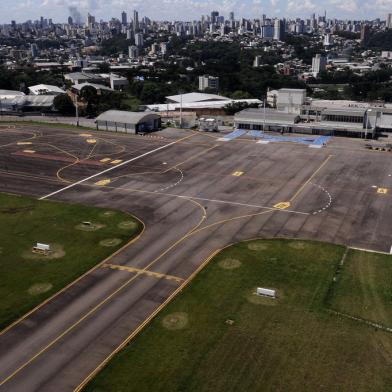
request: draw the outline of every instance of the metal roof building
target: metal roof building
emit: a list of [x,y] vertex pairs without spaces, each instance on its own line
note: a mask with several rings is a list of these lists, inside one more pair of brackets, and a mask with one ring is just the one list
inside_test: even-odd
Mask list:
[[291,131],[295,124],[299,122],[300,116],[297,114],[283,112],[272,109],[251,109],[246,109],[236,114],[234,120],[236,129],[253,130],[262,130],[265,122],[266,130],[274,130],[278,131],[282,130]]
[[226,97],[218,95],[201,93],[195,92],[197,93],[188,93],[180,95],[170,96],[166,97],[167,103],[179,103],[182,101],[183,104],[190,104],[203,102],[220,101],[230,101],[230,99]]
[[54,95],[14,95],[0,95],[0,111],[5,112],[13,112],[17,113],[29,111],[44,112],[51,111],[54,103]]
[[155,131],[161,129],[161,116],[155,113],[149,112],[133,112],[114,110],[110,110],[103,113],[96,118],[97,129],[120,132],[131,133],[137,134],[138,133]]
[[58,95],[63,94],[66,92],[64,90],[58,87],[53,85],[39,84],[40,85],[30,86],[29,89],[30,93],[34,95]]

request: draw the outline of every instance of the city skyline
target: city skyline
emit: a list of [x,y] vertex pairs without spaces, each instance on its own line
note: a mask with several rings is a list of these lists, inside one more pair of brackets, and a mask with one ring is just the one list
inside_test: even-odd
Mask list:
[[328,6],[319,0],[306,0],[300,4],[292,0],[287,1],[279,0],[248,0],[244,1],[232,0],[209,0],[205,1],[191,0],[164,0],[165,6],[157,8],[155,0],[134,0],[130,1],[122,0],[105,1],[101,0],[83,0],[79,1],[53,0],[25,0],[21,1],[3,0],[3,6],[8,10],[0,15],[0,23],[10,23],[11,20],[15,20],[19,23],[29,20],[34,20],[42,16],[46,18],[52,18],[54,22],[61,23],[66,21],[72,7],[76,8],[84,20],[89,12],[95,15],[98,20],[102,19],[107,20],[113,17],[120,19],[122,11],[126,11],[130,17],[133,9],[137,9],[141,16],[147,16],[156,20],[190,20],[199,18],[204,14],[208,14],[215,9],[227,17],[232,10],[238,18],[259,18],[263,13],[271,17],[308,17],[313,13],[323,15],[326,9],[329,18],[352,19],[373,19],[378,18],[385,20],[388,13],[392,11],[392,0],[377,0],[371,3],[369,1],[351,0],[343,3],[336,0],[329,1]]

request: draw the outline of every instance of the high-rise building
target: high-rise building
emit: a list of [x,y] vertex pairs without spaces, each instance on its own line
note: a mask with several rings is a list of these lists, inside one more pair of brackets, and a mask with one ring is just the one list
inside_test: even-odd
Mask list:
[[392,29],[392,13],[390,13],[387,15],[387,19],[386,24],[387,28]]
[[312,60],[312,72],[315,78],[316,77],[317,77],[320,72],[325,71],[327,63],[327,61],[326,57],[320,54],[316,54],[316,55]]
[[134,32],[135,34],[139,32],[139,18],[138,13],[135,9],[134,11],[133,22],[133,26]]
[[219,90],[219,77],[215,77],[207,75],[202,75],[204,76],[199,76],[199,91],[204,91],[207,89]]
[[144,46],[144,42],[143,35],[142,33],[136,33],[135,36],[135,44],[138,48],[142,48]]
[[128,29],[126,34],[127,36],[127,40],[132,40],[134,36],[133,31],[130,29]]
[[212,11],[211,14],[211,23],[216,24],[218,20],[219,14],[219,12],[217,11]]
[[275,19],[274,24],[274,37],[273,35],[274,40],[281,41],[285,40],[284,39],[285,33],[285,20]]
[[31,57],[34,58],[38,57],[39,53],[39,51],[38,47],[36,43],[32,43],[30,47],[31,51]]
[[235,19],[234,14],[234,12],[230,12],[229,16],[229,20],[232,21],[236,20]]
[[328,34],[325,34],[324,39],[324,43],[323,43],[325,47],[329,47],[333,45],[334,41],[330,33],[326,33]]
[[127,25],[127,14],[124,10],[121,15],[122,25],[125,26]]
[[137,59],[139,56],[139,50],[137,46],[133,45],[131,46],[129,46],[129,58],[133,60]]
[[68,24],[72,26],[73,24],[73,19],[70,15],[68,18]]
[[261,37],[266,40],[272,40],[274,35],[274,27],[270,24],[266,24],[261,27]]
[[90,27],[94,25],[95,23],[95,17],[93,16],[89,13],[88,12],[87,23],[89,27]]
[[361,36],[360,34],[361,43],[364,44],[368,42],[370,35],[370,26],[368,24],[365,24],[361,25]]

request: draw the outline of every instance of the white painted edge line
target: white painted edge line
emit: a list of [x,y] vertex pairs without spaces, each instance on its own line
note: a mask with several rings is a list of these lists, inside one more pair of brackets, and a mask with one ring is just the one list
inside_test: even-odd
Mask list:
[[258,141],[257,144],[269,144],[270,142],[271,141],[260,140],[262,141]]
[[[384,252],[382,251],[378,251],[367,249],[352,247],[350,247],[350,249],[366,252],[371,253],[387,255],[391,255],[392,253]],[[391,248],[391,252],[392,252],[392,246]]]
[[218,138],[217,141],[221,141],[226,142],[230,141],[232,139],[222,138]]
[[309,148],[321,149],[323,146],[321,145],[309,145]]
[[132,158],[117,165],[109,168],[101,172],[95,174],[84,179],[78,181],[58,190],[38,199],[40,200],[44,200],[63,192],[74,187],[92,179],[107,173],[114,170],[118,168],[126,165],[134,161],[142,158],[169,147],[177,143],[179,141],[177,140],[168,144],[147,152],[136,157]]

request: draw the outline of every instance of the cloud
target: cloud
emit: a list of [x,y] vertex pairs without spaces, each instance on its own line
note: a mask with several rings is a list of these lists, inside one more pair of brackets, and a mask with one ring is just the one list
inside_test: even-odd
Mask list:
[[336,9],[342,11],[346,13],[350,13],[355,14],[359,9],[358,5],[356,0],[347,0],[343,1],[339,0],[330,0],[329,3],[330,4]]
[[289,0],[287,4],[287,10],[290,12],[308,12],[313,11],[318,7],[310,0],[304,0],[300,2],[297,0]]

